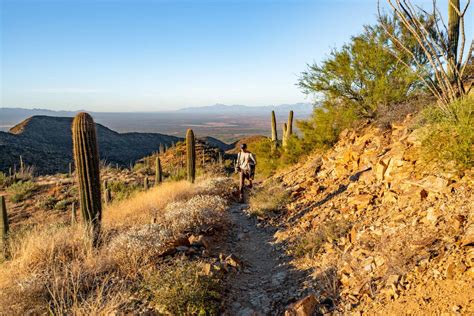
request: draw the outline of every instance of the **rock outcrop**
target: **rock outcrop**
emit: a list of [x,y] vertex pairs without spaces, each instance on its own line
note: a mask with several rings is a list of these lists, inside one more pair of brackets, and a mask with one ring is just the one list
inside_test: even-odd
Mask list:
[[[323,155],[315,155],[275,177],[291,192],[292,199],[287,206],[287,212],[281,222],[282,228],[275,234],[278,240],[288,245],[288,251],[297,257],[294,263],[299,269],[313,269],[314,291],[317,296],[329,297],[336,302],[334,310],[345,313],[360,311],[379,314],[408,313],[474,313],[474,212],[472,190],[474,177],[472,170],[460,171],[449,165],[441,166],[420,160],[419,149],[421,145],[419,130],[411,131],[406,122],[386,130],[381,130],[372,126],[365,126],[356,131],[344,131],[335,147]],[[333,277],[328,277],[328,271],[334,271]]]

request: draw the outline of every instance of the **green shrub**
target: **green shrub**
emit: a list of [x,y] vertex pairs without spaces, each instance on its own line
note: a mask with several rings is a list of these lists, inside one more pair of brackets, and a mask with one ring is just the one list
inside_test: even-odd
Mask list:
[[444,164],[450,162],[454,162],[459,168],[472,168],[474,165],[474,155],[473,151],[474,145],[474,122],[473,118],[474,102],[474,97],[471,96],[450,105],[451,116],[448,117],[438,106],[433,106],[420,113],[421,121],[423,124],[422,156],[427,161],[435,161]]
[[126,184],[122,182],[118,181],[115,181],[108,183],[108,188],[110,189],[113,196],[114,201],[118,201],[126,199],[133,195],[136,192],[141,188],[141,185],[135,184]]
[[217,315],[220,296],[220,289],[218,281],[215,277],[203,273],[204,268],[202,262],[183,259],[169,264],[161,266],[158,270],[144,276],[143,287],[148,294],[150,300],[154,302],[159,312],[174,315]]
[[282,164],[280,160],[281,154],[281,147],[275,150],[272,150],[272,143],[271,139],[262,139],[262,140],[255,142],[250,143],[248,146],[250,151],[255,154],[257,159],[256,174],[257,177],[267,177],[272,175]]
[[20,202],[30,197],[31,197],[34,192],[38,187],[36,184],[30,181],[20,181],[15,183],[8,187],[7,191],[10,195],[10,197],[11,201],[15,203]]
[[57,202],[57,199],[53,196],[51,196],[49,195],[42,198],[41,199],[38,204],[38,208],[39,207],[46,210],[53,210]]

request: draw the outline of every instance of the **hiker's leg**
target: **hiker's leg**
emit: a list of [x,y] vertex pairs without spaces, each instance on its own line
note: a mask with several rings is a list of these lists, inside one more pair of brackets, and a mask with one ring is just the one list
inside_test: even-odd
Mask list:
[[244,172],[242,169],[240,172],[239,193],[239,196],[240,200],[243,200],[244,191],[244,187],[245,179]]

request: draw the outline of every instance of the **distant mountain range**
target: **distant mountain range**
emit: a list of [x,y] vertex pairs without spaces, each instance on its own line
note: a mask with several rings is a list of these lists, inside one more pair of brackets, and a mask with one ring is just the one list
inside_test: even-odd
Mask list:
[[[39,174],[62,172],[67,172],[69,164],[72,160],[72,138],[71,131],[72,117],[33,116],[16,125],[7,132],[0,132],[0,170],[7,173],[9,168],[19,164],[20,154],[27,165],[34,165]],[[100,124],[96,124],[97,128],[100,155],[101,160],[114,164],[116,163],[124,167],[143,157],[158,151],[160,144],[170,145],[174,142],[181,140],[181,138],[155,133],[118,133]]]
[[[288,111],[293,110],[295,113],[295,117],[305,117],[312,113],[313,105],[309,103],[298,103],[294,104],[289,104],[261,106],[230,105],[218,104],[200,107],[189,107],[174,111],[158,112],[136,112],[132,113],[124,112],[94,112],[86,111],[93,115],[94,119],[109,123],[114,122],[118,119],[132,115],[137,116],[143,116],[156,117],[160,116],[185,117],[190,114],[211,115],[228,115],[232,114],[247,115],[255,115],[268,116],[272,110],[276,111],[277,115],[287,115]],[[30,117],[41,115],[57,117],[72,117],[85,110],[69,111],[57,111],[37,108],[33,109],[13,108],[2,107],[0,110],[0,130],[6,131],[17,123]]]
[[312,113],[313,107],[312,103],[297,103],[295,104],[283,104],[279,105],[257,106],[235,105],[215,104],[215,105],[199,107],[191,107],[185,108],[178,110],[178,112],[189,113],[214,113],[218,114],[227,113],[257,113],[267,115],[272,111],[279,111],[279,112],[292,110],[301,115],[306,115]]

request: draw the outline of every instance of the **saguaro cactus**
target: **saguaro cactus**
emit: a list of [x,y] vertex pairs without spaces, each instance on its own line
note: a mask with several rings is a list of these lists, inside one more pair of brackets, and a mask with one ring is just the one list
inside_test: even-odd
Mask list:
[[196,167],[196,163],[195,142],[195,138],[194,133],[192,129],[188,129],[186,134],[186,138],[187,160],[187,177],[188,181],[194,183],[195,179]]
[[286,135],[288,139],[293,133],[293,118],[294,114],[293,111],[290,111],[289,113],[287,126],[287,130]]
[[283,125],[283,129],[282,144],[283,147],[286,147],[286,143],[287,137],[286,138],[287,132],[287,123],[284,123]]
[[278,140],[277,131],[276,118],[275,113],[273,110],[271,113],[271,138],[274,143],[276,143]]
[[456,80],[455,76],[456,72],[451,70],[458,69],[457,60],[457,54],[459,38],[460,30],[460,17],[458,13],[460,12],[460,0],[448,0],[448,42],[449,40],[448,49],[448,61],[450,65],[448,68],[450,71],[450,80]]
[[159,157],[156,157],[155,166],[155,185],[157,185],[161,183],[162,181],[162,171],[161,162]]
[[77,216],[76,207],[76,203],[74,202],[72,202],[71,207],[71,224],[74,224],[76,222]]
[[148,178],[149,177],[145,176],[143,185],[145,190],[148,190],[149,186]]
[[22,155],[19,156],[20,168],[20,174],[23,174],[24,170],[24,163]]
[[8,233],[8,221],[7,206],[5,203],[5,198],[2,194],[2,196],[0,196],[0,214],[1,218],[0,225],[0,231],[2,235],[2,246],[5,241],[6,241]]
[[99,160],[99,154],[97,141],[95,124],[91,116],[87,113],[81,112],[74,118],[72,126],[73,144],[74,158],[79,188],[79,196],[80,206],[84,224],[91,235],[93,245],[97,244],[100,231],[100,226],[102,211]]

